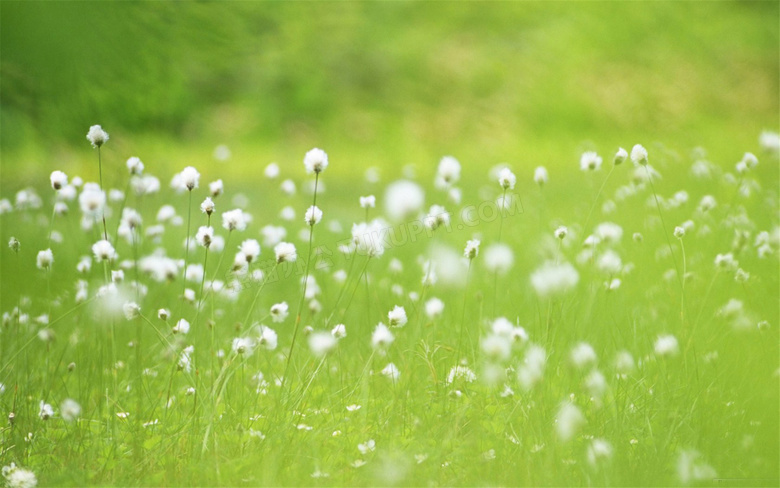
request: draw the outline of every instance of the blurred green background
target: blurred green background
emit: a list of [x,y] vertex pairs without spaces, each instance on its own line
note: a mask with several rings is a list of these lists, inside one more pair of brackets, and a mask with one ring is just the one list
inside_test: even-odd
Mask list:
[[4,191],[35,181],[55,168],[90,176],[97,168],[85,137],[89,125],[101,123],[113,138],[106,148],[107,161],[122,162],[131,155],[142,157],[150,171],[162,174],[190,163],[209,173],[214,146],[225,143],[233,152],[232,163],[218,167],[223,178],[238,177],[273,160],[299,168],[303,152],[316,145],[330,152],[334,171],[346,177],[360,167],[378,164],[389,177],[400,173],[400,166],[410,162],[433,167],[443,154],[453,154],[465,163],[465,175],[503,161],[530,168],[539,164],[576,166],[580,151],[589,147],[610,154],[620,145],[662,143],[682,152],[705,145],[714,161],[732,165],[745,150],[756,150],[759,132],[779,129],[779,2],[301,2],[0,2],[0,151]]

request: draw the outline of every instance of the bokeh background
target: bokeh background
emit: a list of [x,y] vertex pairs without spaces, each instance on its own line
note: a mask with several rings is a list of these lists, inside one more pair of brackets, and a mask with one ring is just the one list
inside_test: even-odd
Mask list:
[[[91,124],[101,124],[113,137],[105,149],[106,162],[120,164],[131,155],[140,156],[149,170],[163,177],[191,163],[207,175],[244,180],[272,160],[298,171],[303,152],[316,145],[331,153],[332,171],[347,179],[363,174],[354,170],[376,164],[387,178],[400,174],[401,165],[413,163],[430,172],[442,155],[453,154],[464,163],[464,172],[484,178],[485,168],[507,160],[522,172],[539,164],[576,168],[580,151],[592,148],[609,155],[619,146],[660,144],[683,157],[696,146],[706,147],[711,160],[731,166],[745,150],[756,150],[759,132],[779,129],[779,2],[316,2],[0,2],[0,147],[3,192],[34,183],[55,168],[89,177],[97,171],[85,134]],[[220,143],[230,147],[230,163],[219,165],[211,155]]]

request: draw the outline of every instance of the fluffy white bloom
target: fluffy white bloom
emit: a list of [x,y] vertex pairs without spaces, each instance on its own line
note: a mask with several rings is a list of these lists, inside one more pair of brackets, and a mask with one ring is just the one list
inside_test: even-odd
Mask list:
[[310,174],[315,173],[319,173],[325,170],[328,165],[328,156],[322,149],[314,148],[306,153],[303,162],[306,172]]
[[424,222],[425,225],[432,230],[435,230],[441,226],[448,226],[450,222],[450,217],[445,208],[439,205],[432,205],[427,216],[425,217]]
[[317,206],[310,206],[305,213],[304,220],[309,226],[313,226],[321,221],[323,213]]
[[200,226],[196,234],[196,240],[201,247],[209,248],[214,238],[214,229],[209,226]]
[[169,318],[171,314],[170,310],[162,308],[158,310],[158,318],[165,321]]
[[548,181],[549,177],[548,172],[544,166],[540,166],[535,169],[534,174],[534,182],[541,187],[545,185]]
[[488,271],[492,273],[496,273],[505,274],[512,266],[514,262],[514,256],[510,247],[502,243],[495,243],[487,247],[484,252],[484,256],[485,266]]
[[68,185],[68,179],[66,174],[62,171],[56,170],[51,173],[50,177],[50,181],[51,185],[54,190],[59,190]]
[[93,148],[100,148],[103,144],[109,140],[109,134],[103,130],[100,125],[94,125],[90,127],[90,128],[86,137],[91,144]]
[[375,450],[375,442],[372,438],[364,443],[362,443],[358,445],[358,449],[360,453],[364,455]]
[[595,468],[601,464],[608,461],[612,458],[613,450],[611,445],[607,440],[597,438],[592,440],[587,449],[586,456],[590,465]]
[[619,255],[615,252],[611,250],[607,250],[598,257],[596,264],[597,269],[601,272],[607,275],[614,275],[620,272],[622,265],[622,261]]
[[47,420],[54,416],[54,412],[53,408],[50,404],[46,403],[41,399],[39,406],[39,411],[38,415],[41,420]]
[[253,352],[255,344],[254,340],[250,338],[234,338],[231,345],[231,349],[235,354],[249,357]]
[[281,302],[275,304],[271,306],[270,310],[270,314],[274,323],[280,323],[284,321],[287,317],[289,313],[289,307],[287,302]]
[[202,203],[201,202],[200,208],[202,212],[208,214],[206,215],[210,215],[214,212],[215,208],[215,205],[213,201],[210,197],[206,197]]
[[127,320],[132,320],[140,316],[140,307],[137,303],[133,302],[126,302],[122,308],[125,316]]
[[224,185],[222,180],[219,179],[209,183],[209,191],[212,197],[217,197],[224,192]]
[[257,240],[253,239],[248,239],[243,241],[239,247],[240,251],[247,263],[251,263],[259,256],[261,252],[261,248]]
[[334,349],[337,343],[337,340],[330,332],[318,331],[309,335],[308,342],[311,352],[316,356],[320,357],[325,355]]
[[297,258],[296,248],[295,248],[294,244],[286,242],[279,242],[274,248],[275,255],[277,263],[290,262],[294,262]]
[[180,174],[181,184],[188,190],[192,190],[198,187],[200,175],[198,171],[192,166],[186,166]]
[[222,217],[222,223],[224,228],[229,231],[235,230],[242,231],[246,230],[247,224],[247,220],[244,212],[238,208],[230,211],[223,212]]
[[633,145],[630,155],[630,157],[633,163],[639,165],[648,165],[648,153],[646,149],[640,144]]
[[295,184],[292,180],[288,179],[287,179],[283,181],[282,182],[280,186],[280,187],[283,192],[284,193],[289,196],[293,196],[296,192],[296,188]]
[[586,171],[595,171],[600,169],[602,162],[602,158],[596,153],[592,151],[587,152],[583,153],[580,159],[580,166],[581,170]]
[[279,165],[275,162],[272,162],[265,167],[264,172],[265,176],[270,179],[274,179],[278,177],[280,173]]
[[390,327],[403,327],[407,322],[407,315],[404,307],[400,306],[394,306],[394,308],[388,312],[388,319]]
[[117,255],[113,247],[109,241],[105,240],[101,240],[92,245],[92,250],[95,257],[98,261],[109,261],[117,259]]
[[717,476],[716,472],[711,466],[704,462],[700,453],[693,450],[684,450],[680,452],[677,462],[677,473],[680,484],[687,485],[693,482],[700,481],[712,483]]
[[392,220],[397,221],[412,217],[417,215],[423,207],[425,200],[425,196],[424,192],[420,186],[412,181],[404,180],[399,180],[388,185],[385,194],[384,202],[386,215]]
[[576,286],[579,280],[579,275],[575,268],[570,264],[565,262],[556,264],[552,262],[548,262],[532,273],[530,280],[533,287],[536,292],[541,298],[545,298],[569,291]]
[[505,167],[500,170],[498,174],[498,181],[501,187],[505,190],[510,190],[514,189],[516,182],[516,177],[514,173],[510,169]]
[[258,327],[258,344],[265,349],[270,350],[276,350],[278,343],[278,337],[276,331],[266,326],[262,325]]
[[541,381],[543,377],[547,359],[546,351],[541,347],[536,345],[532,345],[527,349],[523,362],[519,368],[517,374],[518,380],[521,386],[527,391]]
[[451,368],[447,376],[446,384],[451,384],[456,381],[461,381],[465,383],[470,383],[474,382],[477,378],[476,374],[472,370],[466,366],[456,365]]
[[765,152],[772,153],[775,157],[780,156],[780,134],[774,132],[768,131],[764,131],[760,134],[759,141],[759,145]]
[[172,329],[173,334],[180,334],[185,335],[189,333],[190,329],[190,324],[187,320],[182,318],[176,324]]
[[381,374],[389,379],[395,383],[400,379],[400,372],[394,363],[389,363],[381,370]]
[[486,356],[492,360],[497,361],[504,361],[509,358],[511,351],[511,343],[506,335],[491,334],[481,339],[481,347]]
[[626,161],[629,157],[628,153],[624,148],[620,147],[616,153],[614,157],[613,162],[615,166],[619,165]]
[[127,169],[131,175],[141,175],[144,170],[144,165],[142,161],[137,157],[130,157],[126,162]]
[[583,342],[576,344],[571,351],[570,356],[570,360],[575,367],[579,369],[583,369],[596,363],[597,356],[593,348],[590,344]]
[[555,420],[555,426],[558,437],[562,442],[567,442],[571,440],[585,423],[585,418],[579,408],[572,404],[566,403],[560,407]]
[[568,228],[564,226],[559,226],[554,232],[554,236],[558,239],[563,239],[567,236],[568,232]]
[[443,312],[445,304],[439,299],[434,297],[425,302],[425,311],[427,316],[431,319],[439,317]]
[[372,334],[371,341],[372,346],[374,349],[385,350],[391,345],[394,340],[394,337],[392,333],[385,324],[380,322],[375,328]]
[[453,156],[444,156],[439,163],[437,171],[437,186],[442,187],[453,185],[460,179],[461,167],[460,163]]
[[355,246],[358,253],[372,257],[379,257],[385,252],[385,243],[382,237],[387,231],[387,226],[381,219],[376,219],[368,223],[364,223],[353,224],[352,231],[352,241]]
[[6,481],[7,488],[35,488],[37,485],[37,479],[35,475],[32,471],[18,467],[14,463],[10,463],[10,465],[2,467],[2,474]]
[[81,406],[75,400],[71,399],[65,399],[62,403],[60,407],[60,413],[62,418],[67,422],[71,422],[79,418],[81,411]]
[[623,230],[621,226],[615,223],[609,222],[603,222],[596,227],[594,233],[601,241],[609,243],[616,243],[620,241],[623,234]]
[[93,217],[98,217],[102,215],[103,209],[106,203],[106,195],[97,183],[86,183],[83,187],[82,191],[79,195],[79,204],[82,212],[86,215]]
[[633,356],[627,351],[619,351],[616,356],[615,361],[615,368],[618,374],[623,377],[633,372],[635,368],[635,364]]
[[678,226],[676,226],[673,232],[674,237],[681,239],[684,237],[686,232],[684,227]]
[[274,246],[280,242],[286,237],[287,233],[286,229],[282,226],[266,225],[260,231],[263,238],[263,244],[268,247]]
[[40,269],[47,269],[53,264],[54,260],[53,253],[51,249],[47,249],[38,252],[37,257],[37,267]]
[[480,240],[474,239],[472,240],[468,240],[465,247],[464,252],[464,257],[470,259],[474,259],[479,253]]
[[332,328],[331,333],[337,340],[346,337],[347,334],[345,325],[343,324],[339,324],[335,326]]
[[361,208],[374,208],[376,203],[376,199],[374,195],[369,195],[367,196],[361,196],[359,199],[360,204]]
[[658,337],[654,345],[655,353],[659,356],[674,356],[678,354],[679,350],[678,342],[675,336],[671,335],[663,335]]

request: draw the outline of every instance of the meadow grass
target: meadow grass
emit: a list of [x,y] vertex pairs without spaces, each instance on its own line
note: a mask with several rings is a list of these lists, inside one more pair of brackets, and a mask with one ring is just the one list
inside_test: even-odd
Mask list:
[[[416,198],[415,192],[394,196],[385,191],[403,172],[385,164],[383,179],[363,178],[356,161],[332,152],[329,168],[314,175],[304,175],[299,159],[282,160],[280,176],[265,177],[261,168],[241,178],[228,164],[204,163],[198,186],[169,188],[169,165],[148,164],[143,173],[160,177],[161,189],[141,195],[110,146],[122,142],[117,134],[101,150],[107,186],[126,189],[109,197],[105,210],[82,217],[79,199],[87,188],[52,191],[43,172],[21,196],[5,182],[3,197],[11,200],[0,216],[4,242],[17,238],[20,248],[2,248],[0,409],[8,419],[1,428],[0,465],[33,471],[41,485],[680,485],[778,485],[778,446],[778,147],[733,147],[739,158],[726,164],[724,157],[648,144],[650,167],[630,160],[613,167],[614,148],[601,151],[601,170],[581,172],[577,160],[549,165],[549,182],[535,184],[532,165],[510,165],[518,179],[511,189],[499,186],[495,168],[466,162],[454,173],[433,160],[420,162],[415,180],[426,201],[398,220],[387,217]],[[117,257],[101,263],[91,249],[103,236],[103,214]],[[223,213],[238,207],[250,216],[244,230],[222,228]],[[197,229],[211,225],[217,238],[208,249],[194,242]],[[325,213],[321,222],[308,227],[302,216],[313,201]],[[36,266],[39,250],[52,248],[54,262],[43,270]],[[280,240],[296,245],[297,260],[280,258]],[[469,260],[462,255],[468,239],[480,240],[478,255]],[[404,325],[394,327],[388,314],[396,306],[404,307]],[[212,194],[207,183],[226,173],[224,193]],[[175,159],[170,149],[140,157],[146,161]],[[359,196],[376,194],[378,208],[360,208]],[[209,216],[197,207],[210,195],[217,209]],[[245,242],[258,239],[263,251],[252,259]],[[260,235],[265,225],[281,226],[285,235]],[[346,336],[330,340],[335,325],[345,324]],[[495,202],[504,195],[515,202],[502,212]],[[443,205],[448,215],[429,215],[432,203]],[[158,220],[161,206],[170,204],[176,213]],[[280,181],[290,178],[298,190],[283,192]],[[757,153],[760,164],[752,165],[746,151]],[[283,301],[288,305],[281,314],[270,309]],[[98,158],[85,144],[83,159]],[[173,329],[184,318],[190,330]]]

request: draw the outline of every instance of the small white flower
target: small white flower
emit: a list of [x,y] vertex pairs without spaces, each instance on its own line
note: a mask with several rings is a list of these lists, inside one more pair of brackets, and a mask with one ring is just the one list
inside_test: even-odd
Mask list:
[[554,232],[555,237],[558,239],[562,240],[567,236],[568,232],[568,228],[564,226],[559,226]]
[[376,445],[374,440],[370,439],[364,443],[359,444],[358,446],[358,450],[364,455],[375,450]]
[[439,163],[437,171],[437,179],[439,183],[437,186],[442,187],[446,187],[457,183],[460,178],[461,166],[457,159],[451,156],[444,156]]
[[198,171],[192,166],[186,166],[180,174],[181,184],[188,190],[192,190],[198,187],[200,175]]
[[579,408],[570,403],[565,403],[559,410],[556,416],[555,423],[556,431],[559,439],[563,442],[567,442],[574,438],[577,433],[586,422],[585,418]]
[[318,207],[314,206],[310,206],[305,213],[304,220],[309,226],[313,226],[321,221],[323,213]]
[[270,310],[270,314],[274,323],[281,323],[287,318],[289,311],[289,305],[285,302],[281,302],[271,306]]
[[226,230],[231,231],[235,230],[242,231],[246,230],[247,224],[247,219],[242,210],[237,208],[229,211],[223,212],[222,216],[222,220],[223,226]]
[[123,305],[123,312],[127,320],[132,320],[140,316],[140,307],[137,303],[133,302],[128,302]]
[[646,149],[640,144],[636,144],[631,151],[630,157],[633,163],[637,165],[648,165],[648,153]]
[[317,331],[309,335],[308,340],[309,346],[312,352],[315,356],[322,357],[334,349],[337,343],[337,339],[330,333],[321,331]]
[[81,411],[81,407],[75,400],[71,399],[67,399],[62,402],[60,408],[60,412],[63,419],[68,422],[71,422],[79,418]]
[[196,240],[198,244],[205,248],[209,248],[214,238],[214,229],[209,226],[201,226],[198,230],[196,234]]
[[264,175],[270,179],[274,179],[278,177],[280,173],[279,165],[275,162],[271,162],[273,163],[268,164],[264,170]]
[[209,183],[209,191],[212,197],[216,198],[223,193],[224,189],[223,180],[219,179]]
[[534,174],[534,182],[541,187],[543,187],[547,183],[549,178],[548,172],[544,166],[540,166],[535,169]]
[[290,262],[296,261],[297,257],[296,249],[294,244],[286,242],[281,242],[274,247],[275,256],[277,263]]
[[514,189],[516,182],[516,177],[510,169],[505,167],[499,171],[498,177],[498,181],[501,187],[505,190],[510,190]]
[[306,172],[310,174],[314,173],[318,174],[326,169],[328,165],[328,155],[322,149],[314,148],[309,151],[306,154],[303,161]]
[[624,148],[620,147],[616,153],[614,157],[613,162],[615,166],[619,165],[626,161],[629,157],[628,153]]
[[663,335],[659,336],[655,343],[654,347],[655,353],[659,356],[676,356],[679,352],[679,348],[677,339],[672,335]]
[[101,240],[92,245],[92,250],[95,257],[98,261],[109,261],[117,259],[117,255],[113,247],[109,241],[105,240]]
[[464,251],[464,256],[470,260],[476,258],[479,252],[480,241],[476,239],[472,239],[467,241]]
[[45,421],[54,416],[54,411],[51,405],[41,400],[40,403],[39,413],[38,414],[40,419]]
[[339,324],[335,326],[332,328],[331,333],[336,339],[341,339],[347,336],[346,328],[344,324]]
[[366,196],[361,196],[359,199],[361,208],[374,208],[376,203],[376,199],[374,195],[370,195]]
[[167,321],[171,314],[169,310],[167,309],[162,308],[158,310],[158,318],[164,321]]
[[104,131],[100,125],[94,125],[90,127],[90,128],[86,137],[91,144],[93,148],[100,148],[103,144],[109,140],[109,134]]
[[684,227],[678,226],[676,226],[673,233],[675,238],[681,239],[684,237],[686,232]]
[[261,248],[257,240],[253,239],[248,239],[243,241],[239,247],[240,251],[244,258],[247,263],[252,263],[259,256],[261,252]]
[[427,316],[431,319],[437,318],[443,313],[444,307],[444,303],[439,299],[434,297],[425,302],[425,311]]
[[51,173],[50,177],[50,181],[51,185],[54,190],[59,190],[68,185],[68,180],[67,175],[63,172],[58,170]]
[[376,327],[372,335],[371,342],[373,349],[385,350],[393,343],[394,339],[392,332],[388,329],[386,325],[380,322]]
[[486,247],[484,254],[485,267],[489,272],[494,273],[505,274],[512,266],[514,262],[514,257],[513,252],[510,247],[502,243],[496,243]]
[[390,379],[394,384],[398,381],[400,377],[400,372],[394,363],[389,363],[381,370],[380,374]]
[[201,202],[200,208],[202,212],[208,214],[206,215],[210,215],[214,212],[215,208],[215,204],[210,197],[206,197],[202,203]]
[[602,158],[596,153],[592,151],[589,151],[582,154],[580,161],[580,166],[581,170],[586,171],[595,171],[600,169],[602,162]]
[[49,269],[54,261],[53,253],[51,249],[47,249],[38,252],[37,257],[37,267],[40,269]]
[[190,329],[190,324],[187,320],[182,318],[176,324],[172,329],[173,334],[180,334],[185,335],[189,333]]
[[126,162],[127,169],[131,175],[141,175],[144,170],[144,165],[142,161],[137,157],[130,157]]
[[407,315],[404,307],[400,306],[395,306],[392,310],[388,312],[388,319],[390,327],[403,327],[407,322]]

